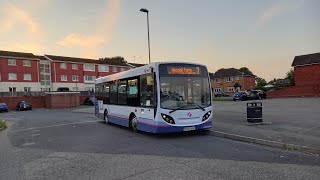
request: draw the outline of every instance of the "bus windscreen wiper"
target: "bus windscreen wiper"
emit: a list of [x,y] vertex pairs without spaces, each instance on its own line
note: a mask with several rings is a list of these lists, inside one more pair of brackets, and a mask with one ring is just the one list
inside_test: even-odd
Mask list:
[[181,106],[175,109],[170,111],[169,113],[171,113],[177,110],[181,110],[181,109],[190,105],[195,105],[199,107],[199,109],[203,110],[204,111],[206,110],[201,106],[199,104],[193,103],[188,103],[187,105]]

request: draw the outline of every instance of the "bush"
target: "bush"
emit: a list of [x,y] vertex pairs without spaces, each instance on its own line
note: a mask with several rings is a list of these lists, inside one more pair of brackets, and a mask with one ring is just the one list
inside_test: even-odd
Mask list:
[[3,129],[7,128],[6,124],[4,120],[0,120],[0,129],[2,129],[3,127]]

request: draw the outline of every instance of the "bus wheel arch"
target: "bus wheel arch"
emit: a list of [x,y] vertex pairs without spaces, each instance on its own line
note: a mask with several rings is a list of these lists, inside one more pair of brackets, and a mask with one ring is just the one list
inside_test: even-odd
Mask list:
[[129,128],[130,128],[135,132],[137,132],[138,131],[137,126],[138,121],[137,120],[137,116],[132,112],[129,117]]

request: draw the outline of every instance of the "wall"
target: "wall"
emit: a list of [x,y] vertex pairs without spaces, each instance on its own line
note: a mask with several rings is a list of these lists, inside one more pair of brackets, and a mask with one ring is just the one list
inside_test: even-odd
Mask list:
[[37,97],[32,96],[30,96],[25,97],[0,97],[0,102],[3,102],[7,104],[9,108],[9,110],[15,110],[15,108],[18,102],[23,100],[31,103],[34,109],[35,108],[44,108],[45,106],[45,96],[35,96]]
[[45,98],[46,98],[46,103],[45,107],[48,109],[52,109],[67,108],[76,107],[80,106],[80,95],[79,93],[63,92],[57,92],[53,93],[48,93]]
[[10,111],[11,110],[15,110],[15,108],[16,104],[20,101],[26,101],[31,103],[33,107],[33,109],[42,108],[54,109],[57,108],[64,108],[77,107],[81,105],[83,105],[84,99],[88,96],[79,96],[79,93],[74,93],[72,94],[68,93],[64,93],[64,95],[60,94],[56,95],[36,96],[14,97],[0,97],[0,102],[6,103],[8,106]]
[[309,97],[316,96],[320,96],[320,85],[316,85],[312,86],[295,86],[283,88],[278,90],[274,91],[267,92],[267,97],[270,98],[274,98],[291,97],[300,97],[305,96]]
[[305,86],[316,85],[320,85],[320,64],[314,64],[316,65],[298,66],[294,67],[295,83],[296,86]]

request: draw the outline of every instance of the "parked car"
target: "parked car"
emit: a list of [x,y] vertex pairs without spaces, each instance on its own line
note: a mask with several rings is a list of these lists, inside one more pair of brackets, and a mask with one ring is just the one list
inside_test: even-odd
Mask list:
[[86,97],[84,101],[84,104],[87,105],[93,106],[95,101],[95,98],[93,97]]
[[8,112],[8,107],[6,103],[0,103],[0,112]]
[[248,99],[255,100],[262,99],[266,99],[267,97],[266,93],[260,90],[253,90],[249,92],[249,94]]
[[244,91],[238,91],[240,92],[236,92],[233,96],[233,99],[234,101],[239,100],[244,101],[248,99],[248,92]]
[[215,95],[213,96],[218,97],[230,97],[230,95],[223,92],[218,92],[220,93],[215,93]]
[[24,101],[21,101],[17,103],[16,108],[17,111],[28,110],[32,110],[32,104],[28,102]]

